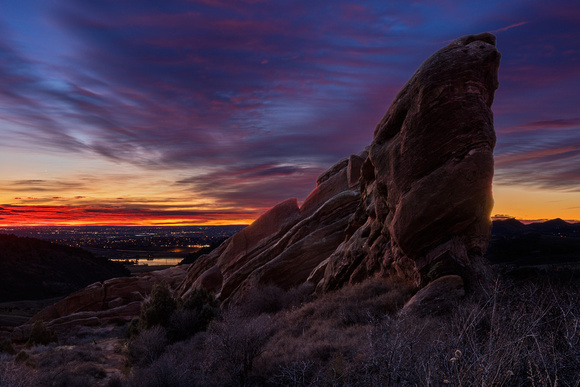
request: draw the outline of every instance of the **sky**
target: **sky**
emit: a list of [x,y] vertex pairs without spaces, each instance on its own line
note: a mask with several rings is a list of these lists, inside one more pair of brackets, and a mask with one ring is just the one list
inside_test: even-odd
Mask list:
[[427,57],[459,36],[489,31],[495,34],[501,54],[500,81],[493,107],[497,137],[493,190],[495,201],[494,214],[529,220],[559,218],[580,221],[580,4],[577,0],[529,1],[495,1],[189,0],[1,0],[0,5],[0,226],[105,224],[132,225],[247,224],[274,205],[292,196],[301,201],[314,189],[317,176],[340,159],[363,150],[372,140],[372,132],[399,90]]

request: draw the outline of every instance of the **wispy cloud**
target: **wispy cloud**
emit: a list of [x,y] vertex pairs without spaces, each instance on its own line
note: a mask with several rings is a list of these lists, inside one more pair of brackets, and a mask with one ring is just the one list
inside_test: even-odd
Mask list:
[[[578,116],[579,6],[568,0],[501,3],[460,2],[308,1],[279,2],[269,1],[125,1],[122,7],[112,0],[65,2],[38,2],[36,13],[7,15],[14,18],[10,24],[0,21],[0,123],[3,137],[0,147],[14,147],[31,154],[49,152],[110,162],[120,169],[136,166],[153,181],[146,189],[153,201],[173,197],[171,190],[179,190],[179,200],[205,198],[223,210],[244,205],[257,211],[291,196],[302,199],[313,189],[316,175],[339,159],[361,150],[371,142],[373,130],[396,94],[420,64],[438,46],[461,35],[491,30],[498,33],[498,46],[502,54],[500,85],[494,105],[498,134],[496,181],[508,184],[535,184],[552,189],[578,189],[576,152]],[[65,200],[88,205],[97,196],[106,203],[133,204],[121,180],[110,181],[108,194],[100,181],[77,180],[52,172],[55,181],[42,177],[1,185],[0,192],[39,204]],[[20,17],[40,16],[42,20],[29,21],[27,30],[16,28]],[[554,173],[545,173],[541,166],[549,165]]]
[[510,29],[522,26],[527,24],[530,22],[524,21],[517,23],[504,27],[495,30],[489,31],[495,34],[506,31]]

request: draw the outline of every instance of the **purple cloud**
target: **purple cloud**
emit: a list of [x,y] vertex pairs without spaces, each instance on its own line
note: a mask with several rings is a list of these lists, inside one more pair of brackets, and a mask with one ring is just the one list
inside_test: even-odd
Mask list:
[[[302,200],[314,186],[316,176],[339,159],[361,150],[371,142],[373,130],[395,95],[425,57],[459,35],[495,30],[502,57],[500,84],[494,106],[498,136],[496,181],[501,184],[530,184],[559,189],[578,189],[580,183],[577,151],[579,63],[580,59],[580,6],[574,1],[564,0],[547,3],[539,1],[489,2],[413,2],[297,1],[290,3],[270,1],[127,1],[122,4],[107,0],[39,3],[37,12],[51,28],[40,31],[52,42],[62,42],[51,50],[21,45],[16,27],[0,19],[0,122],[11,123],[6,143],[87,154],[156,171],[181,169],[192,178],[176,179],[174,186],[206,194],[224,204],[266,207],[292,195]],[[552,173],[540,172],[548,164]]]

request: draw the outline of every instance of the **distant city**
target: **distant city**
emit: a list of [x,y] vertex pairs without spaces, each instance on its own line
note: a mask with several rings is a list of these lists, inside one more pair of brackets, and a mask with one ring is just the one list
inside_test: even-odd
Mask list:
[[97,256],[101,256],[114,260],[119,260],[151,265],[167,265],[176,264],[188,254],[221,242],[247,226],[244,225],[229,225],[227,226],[81,226],[50,226],[28,227],[0,227],[0,234],[12,234],[22,237],[32,237],[74,247],[79,247],[90,251]]

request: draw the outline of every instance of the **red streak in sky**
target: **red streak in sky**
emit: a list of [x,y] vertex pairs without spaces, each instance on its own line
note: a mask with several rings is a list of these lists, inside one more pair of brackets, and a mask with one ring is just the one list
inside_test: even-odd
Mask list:
[[153,211],[145,209],[129,209],[124,207],[102,206],[1,206],[0,211],[0,227],[13,226],[89,225],[105,225],[126,226],[149,225],[196,225],[203,224],[212,225],[245,224],[250,223],[260,214],[252,211],[242,212],[229,212],[175,211]]

